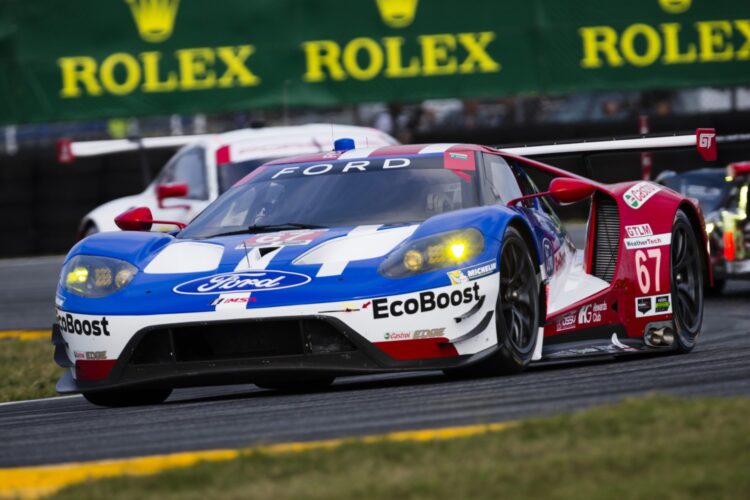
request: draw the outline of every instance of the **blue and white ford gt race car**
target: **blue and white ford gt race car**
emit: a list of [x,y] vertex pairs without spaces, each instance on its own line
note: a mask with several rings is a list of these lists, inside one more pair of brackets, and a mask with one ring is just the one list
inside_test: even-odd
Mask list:
[[[692,349],[702,316],[702,281],[706,272],[702,215],[693,203],[649,182],[607,186],[504,151],[479,146],[442,144],[354,149],[341,140],[336,151],[274,161],[256,169],[208,207],[188,225],[169,233],[148,232],[153,222],[148,208],[133,209],[117,217],[118,226],[129,231],[96,234],[78,243],[65,259],[56,298],[58,322],[53,328],[56,362],[68,369],[57,385],[59,393],[82,392],[89,401],[105,406],[159,403],[176,387],[248,382],[273,389],[329,385],[337,376],[388,371],[438,369],[451,373],[514,373],[536,360],[582,355]],[[577,252],[547,198],[567,203],[593,198],[588,249]],[[630,253],[651,246],[650,257],[669,238],[691,245],[692,258],[666,255],[659,263],[641,261],[637,270]],[[633,247],[620,245],[625,224],[656,236]],[[555,177],[548,192],[540,193],[527,173],[532,167]],[[670,299],[670,286],[684,285],[689,300]],[[654,289],[635,288],[645,272]],[[637,209],[645,203],[659,208],[660,223],[652,211]]]

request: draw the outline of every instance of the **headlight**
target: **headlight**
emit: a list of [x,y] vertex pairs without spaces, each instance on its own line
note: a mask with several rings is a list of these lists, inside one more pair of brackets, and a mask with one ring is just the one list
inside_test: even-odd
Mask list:
[[404,246],[387,257],[379,267],[379,272],[385,276],[395,278],[405,277],[452,266],[468,261],[481,254],[484,249],[484,240],[480,232],[474,229],[463,229],[434,235],[416,240]]
[[62,270],[60,281],[63,288],[71,292],[85,297],[94,298],[104,297],[120,290],[129,284],[138,271],[136,267],[123,260],[105,257],[82,255],[78,255],[65,264]]
[[715,227],[714,223],[710,222],[706,223],[706,230],[707,234],[708,234],[712,233],[715,228]]

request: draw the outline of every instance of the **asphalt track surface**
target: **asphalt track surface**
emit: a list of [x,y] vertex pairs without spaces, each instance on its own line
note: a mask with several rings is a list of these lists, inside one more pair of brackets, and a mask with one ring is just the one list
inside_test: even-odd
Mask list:
[[[670,355],[533,367],[521,375],[460,381],[448,380],[437,372],[429,372],[341,378],[327,391],[304,394],[281,394],[248,385],[176,390],[167,402],[158,406],[118,409],[97,408],[78,396],[0,405],[0,467],[49,464],[219,448],[235,448],[267,443],[316,440],[406,430],[512,420],[569,411],[657,391],[681,396],[750,396],[750,284],[731,283],[723,297],[707,299],[702,335],[697,347],[690,355]],[[0,261],[0,277],[6,285],[1,299],[0,328],[47,328],[53,319],[50,285],[54,289],[60,258]]]

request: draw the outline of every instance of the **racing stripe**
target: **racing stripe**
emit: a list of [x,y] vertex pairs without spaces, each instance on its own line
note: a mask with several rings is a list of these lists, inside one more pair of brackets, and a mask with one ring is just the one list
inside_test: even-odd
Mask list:
[[355,149],[347,151],[339,156],[337,160],[345,160],[359,158],[366,158],[380,147],[372,147],[370,148],[365,148]]
[[420,150],[418,154],[440,153],[444,153],[449,149],[460,144],[455,143],[439,143],[435,144],[429,145]]

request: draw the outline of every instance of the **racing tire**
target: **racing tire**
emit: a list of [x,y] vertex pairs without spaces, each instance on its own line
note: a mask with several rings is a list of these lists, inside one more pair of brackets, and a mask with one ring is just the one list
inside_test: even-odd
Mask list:
[[280,378],[275,377],[271,378],[259,378],[253,381],[254,385],[263,389],[275,390],[281,392],[313,392],[323,390],[330,386],[334,381],[336,377],[313,377],[304,379],[296,378]]
[[703,272],[702,257],[696,234],[687,216],[682,210],[678,210],[673,225],[670,252],[672,302],[675,328],[675,338],[674,343],[675,351],[679,353],[688,353],[693,349],[701,329],[703,317],[704,295]]
[[89,392],[82,392],[84,398],[94,405],[105,407],[124,407],[154,405],[162,403],[168,398],[172,391],[171,389],[126,390],[120,390]]
[[497,350],[493,355],[473,366],[445,371],[446,375],[458,378],[470,376],[487,376],[518,373],[524,370],[531,361],[538,334],[540,308],[539,303],[539,280],[531,251],[524,239],[515,228],[509,227],[505,233],[500,254],[499,275],[500,281],[499,291],[495,311],[495,321],[497,333]]

